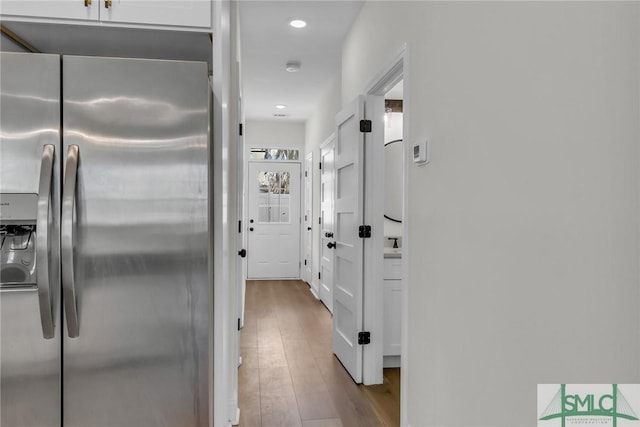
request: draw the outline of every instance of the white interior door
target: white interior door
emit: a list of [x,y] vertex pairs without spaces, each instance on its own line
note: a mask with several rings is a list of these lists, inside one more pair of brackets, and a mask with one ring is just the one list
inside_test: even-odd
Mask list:
[[320,201],[321,205],[320,214],[321,227],[320,250],[320,274],[319,295],[321,300],[325,305],[329,311],[333,313],[333,276],[334,250],[327,245],[334,241],[334,210],[335,176],[334,153],[335,137],[332,136],[321,148],[320,155],[320,162],[321,166],[320,175]]
[[362,331],[363,319],[363,242],[358,232],[363,220],[364,208],[363,204],[364,164],[364,134],[360,132],[360,120],[364,118],[364,97],[358,97],[336,116],[336,137],[334,153],[335,171],[334,240],[333,244],[335,252],[334,260],[333,321],[333,348],[336,355],[355,381],[362,383],[362,348],[358,343],[358,332]]
[[248,212],[249,216],[248,233],[248,279],[300,278],[300,163],[265,162],[250,162],[248,181],[249,200]]
[[304,257],[303,268],[303,278],[307,283],[311,285],[313,277],[312,276],[313,233],[313,222],[312,218],[313,212],[313,178],[313,153],[309,153],[305,159],[305,170],[304,174],[305,192],[305,201],[303,230],[304,240],[303,246],[304,250],[303,257]]

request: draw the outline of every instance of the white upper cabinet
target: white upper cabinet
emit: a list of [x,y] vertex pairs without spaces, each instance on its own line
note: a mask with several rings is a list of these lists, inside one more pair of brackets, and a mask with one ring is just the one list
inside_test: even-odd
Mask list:
[[99,0],[39,0],[35,1],[15,0],[2,0],[0,3],[0,14],[4,16],[30,17],[39,18],[65,19],[82,20],[99,20]]
[[104,22],[123,23],[130,23],[167,26],[198,27],[211,28],[211,0],[204,0],[189,1],[183,0],[174,0],[170,1],[164,0],[155,1],[147,0],[106,0],[100,0],[100,20]]
[[30,20],[55,22],[61,20],[66,22],[73,21],[78,24],[94,24],[138,27],[139,26],[184,27],[196,29],[209,30],[211,26],[211,0],[196,0],[192,1],[182,0],[40,0],[36,1],[14,0],[0,0],[0,13],[3,19],[26,21]]

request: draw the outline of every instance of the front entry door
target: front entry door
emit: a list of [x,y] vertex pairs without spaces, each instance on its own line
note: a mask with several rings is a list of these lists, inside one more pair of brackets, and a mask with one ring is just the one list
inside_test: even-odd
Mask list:
[[300,278],[300,163],[268,162],[249,162],[248,193],[249,216],[248,233],[248,279]]
[[333,316],[333,351],[357,384],[362,382],[362,346],[358,344],[358,333],[363,330],[363,242],[359,235],[359,226],[363,224],[364,206],[364,135],[360,130],[360,122],[364,117],[364,97],[360,96],[336,116],[336,139],[334,152],[335,172],[334,241],[329,243],[335,251],[334,263]]

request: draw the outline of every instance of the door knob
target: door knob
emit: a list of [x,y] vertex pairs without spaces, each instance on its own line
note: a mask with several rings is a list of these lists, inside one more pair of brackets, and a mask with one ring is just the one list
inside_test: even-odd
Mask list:
[[331,232],[326,232],[325,235],[325,237],[330,238],[334,237],[334,234]]
[[307,231],[311,231],[312,229],[312,227],[307,227]]
[[336,243],[334,242],[329,242],[327,245],[328,248],[331,249],[335,248],[336,247]]
[[243,258],[247,257],[246,256],[246,249],[241,249],[238,253],[239,256]]
[[249,231],[253,232],[251,231],[254,231],[254,229],[255,228],[251,227],[250,226]]

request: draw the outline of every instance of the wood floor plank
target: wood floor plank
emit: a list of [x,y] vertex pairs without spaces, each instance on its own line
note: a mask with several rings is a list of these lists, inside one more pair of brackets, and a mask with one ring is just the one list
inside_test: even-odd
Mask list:
[[239,405],[241,409],[241,421],[240,426],[245,427],[250,427],[261,426],[262,423],[261,416],[260,389],[259,384],[259,368],[249,368],[245,366],[241,366],[239,370]]
[[261,368],[259,369],[260,389],[261,396],[291,396],[295,395],[292,381],[288,367],[284,366],[285,367],[276,367],[265,369]]
[[283,280],[247,281],[245,312],[245,326],[242,331],[241,350],[243,361],[239,374],[241,421],[242,427],[276,426],[333,427],[353,427],[399,426],[399,393],[400,389],[399,372],[384,370],[385,384],[371,388],[356,384],[333,354],[332,347],[332,318],[326,307],[312,296],[307,284],[301,281]]
[[338,418],[333,419],[311,420],[303,421],[303,427],[343,427],[342,421]]
[[259,368],[258,349],[257,347],[249,346],[241,346],[241,349],[242,365],[248,368]]
[[302,426],[302,422],[297,407],[296,399],[294,395],[276,396],[267,395],[261,397],[261,418],[263,427],[291,427]]
[[301,419],[304,420],[327,419],[336,418],[338,414],[328,390],[318,390],[320,391],[304,392],[296,392],[296,398]]

